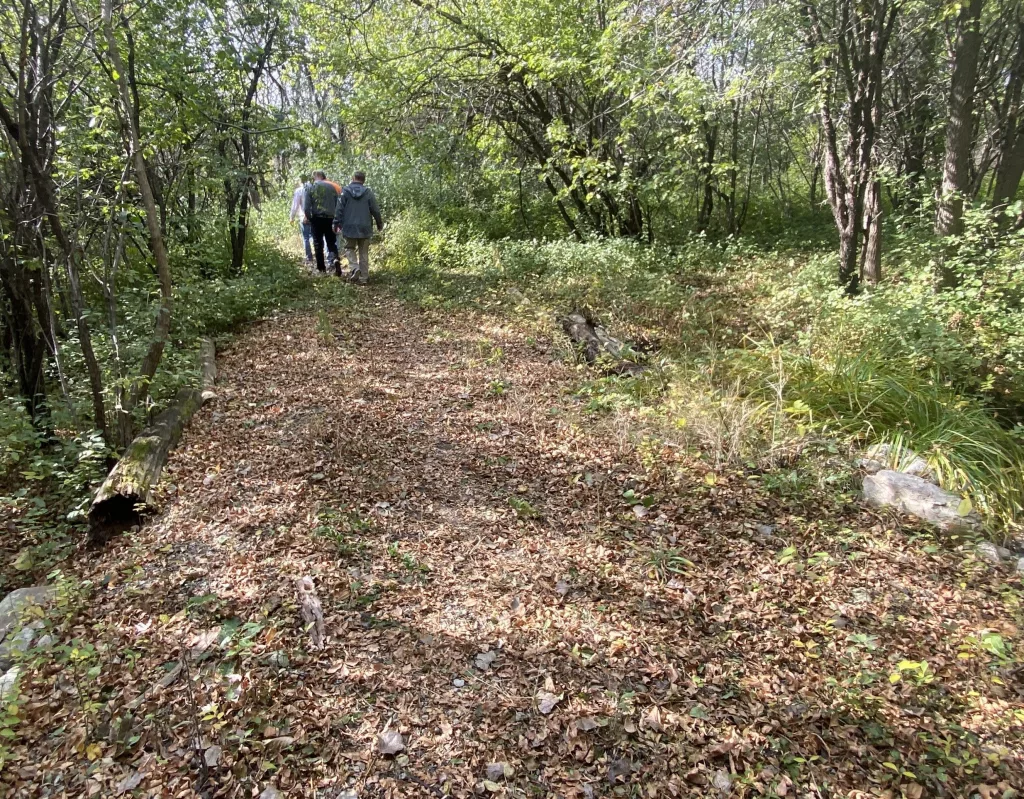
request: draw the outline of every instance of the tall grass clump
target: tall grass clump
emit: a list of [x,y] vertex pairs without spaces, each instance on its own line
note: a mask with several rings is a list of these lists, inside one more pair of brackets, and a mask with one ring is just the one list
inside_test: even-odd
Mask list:
[[737,358],[737,367],[746,373],[746,382],[767,398],[777,394],[779,371],[785,374],[784,392],[789,414],[804,417],[803,424],[829,435],[843,437],[860,444],[882,443],[891,445],[893,464],[904,460],[911,451],[925,460],[942,486],[968,496],[974,505],[1001,525],[1016,525],[1024,507],[1024,445],[1014,433],[1003,426],[992,409],[978,399],[955,392],[950,386],[925,374],[893,370],[866,351],[853,355],[840,354],[827,364],[783,348],[762,346]]

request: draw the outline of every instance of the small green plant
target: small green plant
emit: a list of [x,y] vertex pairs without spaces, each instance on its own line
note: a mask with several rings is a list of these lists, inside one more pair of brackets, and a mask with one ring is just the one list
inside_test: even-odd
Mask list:
[[504,351],[502,347],[489,340],[485,340],[477,341],[477,352],[479,357],[488,365],[498,365],[504,358]]
[[514,510],[519,519],[529,520],[540,518],[541,513],[527,500],[513,496],[508,498],[508,503]]
[[497,397],[501,397],[505,395],[507,388],[507,386],[505,382],[501,380],[492,380],[488,387],[488,393],[493,396]]
[[897,666],[896,671],[892,672],[889,677],[890,683],[897,683],[904,679],[908,679],[918,686],[922,686],[933,682],[935,678],[934,672],[931,670],[927,661],[917,661],[903,660]]
[[335,338],[332,322],[328,313],[324,310],[320,310],[317,315],[317,320],[315,329],[317,337],[321,344],[327,345],[334,344]]
[[694,568],[694,563],[684,556],[679,549],[673,548],[653,550],[648,557],[648,564],[650,572],[661,580],[671,579],[671,577],[686,574]]
[[1009,666],[1016,662],[1012,646],[1001,634],[990,630],[984,630],[975,635],[968,635],[959,648],[958,658],[964,660],[971,659],[983,655],[987,655],[996,663],[1001,666]]
[[768,472],[762,476],[762,485],[770,492],[780,497],[790,499],[799,499],[804,497],[816,486],[812,475],[802,468],[792,468]]
[[793,562],[797,558],[798,550],[792,546],[787,546],[780,551],[777,558],[778,564],[783,566]]
[[330,544],[340,556],[351,557],[362,555],[366,544],[353,540],[354,536],[367,534],[372,528],[372,521],[364,517],[356,510],[345,511],[332,508],[324,508],[318,513],[317,524],[312,531],[313,536]]
[[622,497],[626,505],[632,506],[641,505],[644,507],[649,508],[656,504],[657,500],[655,496],[638,493],[633,489],[627,489],[622,492]]
[[412,574],[422,575],[427,574],[431,571],[430,567],[426,564],[419,562],[414,556],[409,553],[401,551],[398,542],[390,542],[387,547],[387,555],[393,560],[400,562],[404,570]]
[[0,771],[10,756],[8,743],[17,737],[17,727],[21,721],[19,716],[20,706],[16,692],[12,691],[7,694],[7,701],[0,709]]

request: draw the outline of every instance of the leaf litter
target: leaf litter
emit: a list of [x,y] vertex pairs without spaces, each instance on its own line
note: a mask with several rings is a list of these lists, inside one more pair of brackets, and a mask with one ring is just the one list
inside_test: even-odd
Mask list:
[[[309,315],[279,316],[254,326],[222,355],[218,399],[198,414],[168,466],[162,511],[97,553],[83,553],[68,570],[82,592],[54,647],[25,668],[0,784],[4,796],[392,797],[493,795],[583,797],[752,795],[803,796],[1001,796],[1023,781],[1024,702],[1019,665],[1020,588],[951,544],[923,546],[875,515],[817,494],[781,500],[743,472],[721,473],[680,449],[621,436],[621,420],[584,415],[571,393],[580,378],[575,366],[547,356],[554,330],[467,312],[457,316],[419,311],[372,292],[331,321],[346,337],[325,344]],[[296,580],[314,581],[325,621],[323,649],[314,648],[296,598]],[[622,496],[659,496],[657,514],[639,511]],[[502,349],[502,359],[479,359],[481,335]]]

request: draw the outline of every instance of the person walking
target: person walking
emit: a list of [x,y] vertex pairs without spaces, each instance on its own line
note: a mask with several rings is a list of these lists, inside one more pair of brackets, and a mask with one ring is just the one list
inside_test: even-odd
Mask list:
[[303,241],[305,254],[305,263],[307,267],[311,267],[313,263],[313,255],[311,243],[312,234],[310,224],[303,207],[306,188],[306,183],[301,175],[298,179],[298,185],[293,194],[290,216],[290,221],[294,223],[298,220],[300,232]]
[[365,185],[366,175],[361,171],[355,171],[351,181],[342,191],[340,199],[337,204],[334,222],[334,230],[345,238],[345,256],[349,266],[348,278],[362,285],[368,282],[369,257],[369,245],[373,232],[373,225],[375,221],[378,231],[383,230],[383,220],[373,191]]
[[[317,273],[326,274],[328,265],[337,270],[340,277],[340,265],[337,242],[332,226],[337,210],[339,193],[337,185],[328,181],[324,172],[319,170],[313,173],[314,181],[305,191],[303,208],[311,228]],[[324,252],[325,244],[329,254],[325,264]]]

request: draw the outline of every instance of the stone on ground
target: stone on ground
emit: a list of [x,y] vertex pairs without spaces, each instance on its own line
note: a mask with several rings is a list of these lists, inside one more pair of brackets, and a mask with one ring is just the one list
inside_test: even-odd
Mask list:
[[867,504],[876,507],[890,507],[934,525],[947,532],[975,530],[980,524],[980,516],[972,510],[965,514],[961,513],[962,498],[923,479],[909,474],[883,469],[875,474],[866,476],[863,485],[863,498]]
[[1011,557],[1012,553],[1007,549],[997,545],[990,541],[982,541],[977,544],[976,551],[979,557],[992,564],[997,565]]
[[47,606],[54,599],[55,589],[51,586],[35,586],[13,590],[0,603],[0,641],[4,638],[19,624],[26,609],[29,605]]

